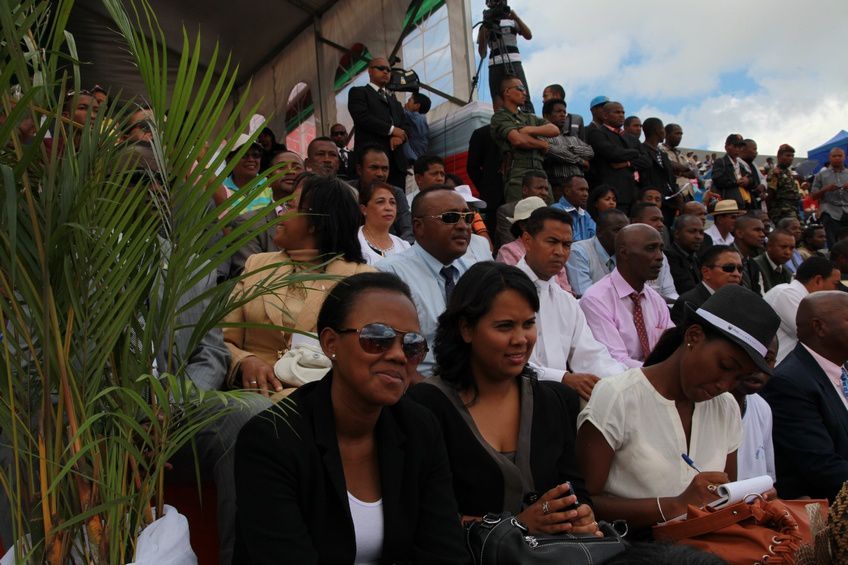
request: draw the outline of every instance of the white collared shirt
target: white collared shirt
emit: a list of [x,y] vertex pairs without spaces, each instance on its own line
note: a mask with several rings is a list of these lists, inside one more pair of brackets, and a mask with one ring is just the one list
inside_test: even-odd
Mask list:
[[842,401],[848,410],[848,400],[843,393],[841,381],[842,368],[836,364],[817,353],[802,342],[802,346],[807,350],[820,367],[836,390],[838,396]]
[[711,237],[714,244],[719,245],[732,245],[734,241],[734,237],[732,233],[728,233],[726,237],[723,237],[716,226],[714,224],[704,231],[705,233]]
[[537,317],[537,341],[530,360],[539,374],[539,380],[551,380],[561,382],[564,374],[568,372],[593,374],[599,377],[607,377],[626,371],[628,367],[612,358],[607,348],[595,339],[575,298],[561,288],[554,279],[541,280],[523,258],[515,265],[527,274],[539,291],[540,307]]
[[795,348],[797,341],[796,315],[800,303],[809,293],[805,286],[796,279],[789,283],[779,284],[767,292],[763,298],[775,311],[779,316],[781,321],[778,331],[779,348],[776,360],[777,365]]

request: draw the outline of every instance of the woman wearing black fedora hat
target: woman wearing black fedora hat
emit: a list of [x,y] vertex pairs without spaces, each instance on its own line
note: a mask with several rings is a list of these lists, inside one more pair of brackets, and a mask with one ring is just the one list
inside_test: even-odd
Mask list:
[[577,452],[597,516],[604,519],[626,519],[631,527],[639,530],[684,514],[688,505],[702,506],[718,498],[716,486],[736,479],[736,452],[743,438],[739,406],[729,393],[742,378],[758,371],[772,374],[765,357],[781,320],[761,297],[739,285],[729,285],[716,292],[697,310],[689,309],[684,325],[667,330],[642,367],[599,382],[578,420]]

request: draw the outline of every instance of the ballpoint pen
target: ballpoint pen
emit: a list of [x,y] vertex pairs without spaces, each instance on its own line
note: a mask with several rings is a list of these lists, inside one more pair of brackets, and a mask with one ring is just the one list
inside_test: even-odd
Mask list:
[[687,454],[683,453],[682,452],[681,456],[685,463],[697,472],[701,474],[701,472],[697,467],[694,462]]

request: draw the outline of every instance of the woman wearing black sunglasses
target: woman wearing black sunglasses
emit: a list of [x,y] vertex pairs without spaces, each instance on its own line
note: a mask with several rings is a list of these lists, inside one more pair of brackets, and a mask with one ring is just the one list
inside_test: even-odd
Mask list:
[[454,477],[454,489],[460,512],[467,518],[478,519],[488,513],[513,512],[534,533],[599,533],[577,465],[574,450],[579,397],[559,382],[539,382],[527,363],[536,341],[535,317],[539,307],[538,291],[528,277],[516,267],[484,261],[473,266],[458,281],[446,310],[440,317],[435,340],[436,375],[415,386],[408,394],[432,410],[441,423]]
[[393,274],[368,272],[345,279],[330,292],[317,319],[322,351],[332,359],[332,370],[320,381],[302,386],[285,401],[252,419],[241,431],[236,447],[237,534],[235,562],[242,564],[317,563],[393,563],[450,564],[467,562],[445,449],[437,421],[427,410],[402,397],[427,349],[408,287]]

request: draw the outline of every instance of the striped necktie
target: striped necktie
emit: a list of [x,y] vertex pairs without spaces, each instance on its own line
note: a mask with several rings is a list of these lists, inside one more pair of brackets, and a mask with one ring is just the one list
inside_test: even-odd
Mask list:
[[848,400],[848,369],[842,366],[841,379],[841,385],[843,396]]

